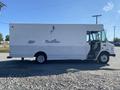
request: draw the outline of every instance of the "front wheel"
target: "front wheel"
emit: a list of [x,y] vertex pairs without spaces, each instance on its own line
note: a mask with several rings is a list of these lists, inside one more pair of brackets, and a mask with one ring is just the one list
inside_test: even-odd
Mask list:
[[101,53],[98,59],[99,63],[106,64],[109,62],[109,54],[105,53]]

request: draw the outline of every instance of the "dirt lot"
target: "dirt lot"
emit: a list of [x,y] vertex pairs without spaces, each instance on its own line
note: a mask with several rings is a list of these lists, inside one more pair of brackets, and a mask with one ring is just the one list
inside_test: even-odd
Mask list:
[[38,64],[33,61],[28,60],[22,61],[15,59],[8,60],[7,61],[6,56],[8,56],[8,53],[0,53],[0,89],[4,90],[8,89],[13,90],[17,89],[20,90],[27,90],[32,89],[39,90],[37,89],[44,90],[120,90],[120,48],[115,48],[115,51],[117,56],[116,57],[112,57],[111,56],[110,61],[107,65],[99,64],[98,64],[92,61],[73,61],[75,60],[69,61],[50,61],[45,64],[41,65]]

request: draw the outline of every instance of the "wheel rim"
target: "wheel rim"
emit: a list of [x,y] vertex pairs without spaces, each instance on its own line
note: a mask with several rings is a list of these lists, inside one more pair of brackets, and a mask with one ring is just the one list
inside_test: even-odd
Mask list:
[[102,63],[103,62],[107,62],[108,58],[107,55],[102,55],[101,58]]
[[40,63],[43,63],[45,61],[45,57],[41,55],[37,57],[37,61]]

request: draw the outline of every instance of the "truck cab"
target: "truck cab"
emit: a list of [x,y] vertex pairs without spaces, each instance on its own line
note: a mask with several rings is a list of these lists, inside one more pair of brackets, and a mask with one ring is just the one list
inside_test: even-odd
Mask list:
[[88,54],[87,59],[89,59],[93,60],[94,59],[101,63],[107,63],[109,60],[109,56],[115,56],[114,49],[114,45],[108,42],[108,41],[106,37],[105,31],[103,30],[101,31],[88,31],[87,34],[87,42],[88,42],[90,46],[90,50]]

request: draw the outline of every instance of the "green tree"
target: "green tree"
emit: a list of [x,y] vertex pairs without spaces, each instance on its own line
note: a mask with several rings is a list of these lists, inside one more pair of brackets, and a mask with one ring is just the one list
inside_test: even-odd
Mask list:
[[[0,1],[0,12],[1,10],[4,6],[7,6],[5,4]],[[2,40],[3,42],[3,36],[1,32],[0,35],[0,45]]]
[[114,38],[114,42],[120,42],[120,38]]
[[9,35],[6,35],[5,37],[5,41],[9,41]]
[[2,40],[3,42],[3,36],[1,32],[0,35],[0,44],[1,42]]
[[4,3],[0,2],[0,10],[5,6],[6,6]]

